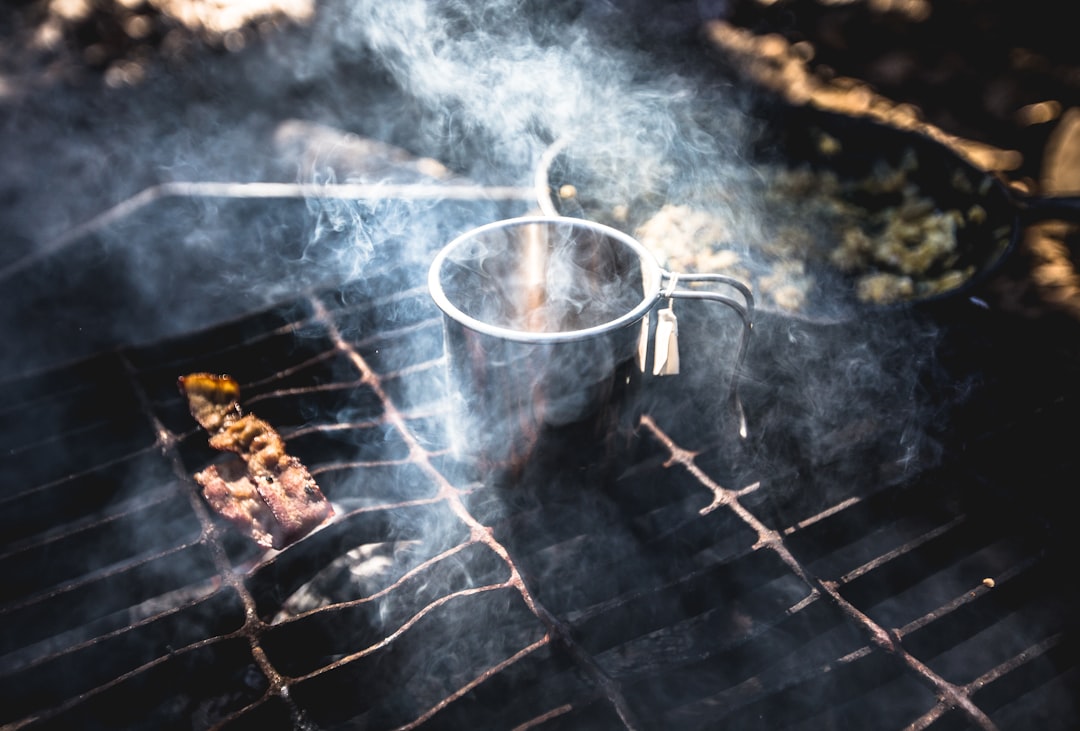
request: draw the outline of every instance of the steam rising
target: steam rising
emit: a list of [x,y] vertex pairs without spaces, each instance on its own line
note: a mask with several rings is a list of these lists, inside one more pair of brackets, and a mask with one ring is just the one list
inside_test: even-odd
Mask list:
[[[59,177],[55,184],[36,189],[25,153],[10,156],[28,185],[27,204],[8,211],[13,235],[46,243],[146,186],[180,180],[278,180],[310,184],[474,181],[528,187],[541,154],[557,139],[588,151],[596,196],[613,203],[636,200],[645,190],[659,201],[682,202],[711,191],[724,191],[711,207],[749,251],[766,242],[746,153],[757,131],[745,108],[752,95],[720,79],[685,75],[617,36],[628,14],[607,3],[361,1],[321,5],[310,26],[267,39],[267,44],[198,69],[199,86],[161,71],[124,97],[111,90],[119,115],[100,112],[101,128],[63,144],[61,166],[78,167],[94,160],[86,175]],[[263,306],[309,288],[345,283],[393,262],[423,268],[435,249],[462,231],[502,216],[497,209],[448,214],[434,202],[354,201],[317,196],[282,202],[180,197],[163,196],[71,248],[107,264],[108,288],[139,301],[123,317],[63,314],[44,336],[46,350],[57,348],[68,317],[74,341],[89,331],[104,333],[87,346],[153,339],[203,326],[234,311]],[[754,356],[745,377],[765,391],[764,415],[773,413],[772,383],[805,408],[779,410],[804,444],[827,442],[835,420],[855,410],[902,415],[920,435],[916,382],[925,358],[900,356],[912,336],[923,354],[934,332],[840,328],[832,335],[803,330],[797,321],[774,332],[759,328],[752,351],[774,361],[767,371],[754,372]],[[688,335],[682,381],[717,395],[694,404],[704,420],[727,418],[716,373],[728,373],[735,328],[707,325],[701,342]],[[87,96],[69,101],[45,92],[25,104],[58,109],[44,135],[58,137],[76,126]],[[17,114],[10,125],[30,138],[29,152],[43,149]],[[697,305],[685,303],[679,315],[692,333]],[[368,142],[331,133],[334,128],[366,135]]]
[[650,68],[650,61],[634,49],[612,45],[582,18],[560,18],[558,9],[531,14],[522,2],[482,3],[439,3],[409,0],[403,3],[357,2],[338,31],[344,42],[359,39],[391,73],[402,88],[437,113],[435,121],[450,133],[480,134],[487,143],[475,163],[477,169],[529,174],[543,148],[557,138],[575,139],[589,149],[612,193],[652,189],[673,177],[676,164],[685,176],[687,165],[713,166],[740,144],[740,115],[728,99],[708,109],[713,121],[728,128],[727,138],[710,137],[694,120],[696,98],[704,91],[683,77]]
[[[541,153],[560,138],[589,153],[599,196],[611,202],[632,201],[644,191],[677,203],[702,191],[726,191],[713,207],[749,250],[762,243],[758,202],[745,182],[756,175],[744,162],[756,128],[744,109],[748,95],[723,80],[685,75],[618,37],[623,14],[609,3],[460,2],[362,0],[322,5],[308,27],[268,38],[265,45],[197,68],[194,81],[159,70],[140,87],[107,93],[110,107],[47,90],[9,111],[9,128],[24,140],[8,157],[18,178],[27,182],[22,205],[7,208],[12,238],[30,242],[3,261],[11,262],[147,187],[185,180],[278,181],[311,184],[464,181],[529,186]],[[280,202],[163,195],[93,236],[69,240],[75,271],[82,267],[79,256],[107,264],[103,289],[138,301],[117,313],[75,315],[71,306],[50,322],[51,331],[27,334],[46,350],[61,348],[65,332],[76,340],[95,330],[88,347],[158,338],[202,326],[233,311],[265,305],[312,287],[342,284],[392,262],[424,267],[434,249],[458,233],[501,216],[495,209],[448,214],[431,202],[356,201],[317,197]],[[885,412],[910,413],[921,358],[894,357],[904,342],[896,332],[837,331],[836,339],[804,333],[792,322],[781,336],[759,330],[753,349],[772,357],[785,348],[783,373],[746,373],[751,384],[790,379],[793,397],[806,404],[799,430],[808,435],[828,434],[824,426],[855,402]],[[693,348],[684,381],[706,385],[730,363],[731,339],[719,327]],[[65,139],[57,166],[79,175],[54,175],[48,185],[39,184],[30,163],[54,139]],[[326,133],[334,128],[381,140],[378,148]],[[98,113],[88,133],[65,137],[79,128],[86,105]],[[710,418],[724,414],[722,405],[696,404]],[[31,282],[27,288],[60,287],[66,284]],[[683,314],[691,327],[695,307],[688,303]],[[856,379],[832,378],[834,373],[859,373]],[[25,367],[10,355],[9,368]],[[920,343],[934,334],[918,332]]]
[[[66,166],[91,168],[53,187],[32,185],[10,228],[35,248],[148,186],[181,180],[279,181],[309,184],[396,182],[403,166],[356,168],[325,148],[288,156],[266,155],[274,140],[297,140],[297,118],[378,138],[413,153],[404,180],[440,183],[461,181],[528,186],[542,151],[559,138],[589,151],[599,185],[595,193],[610,201],[630,201],[645,190],[672,201],[700,190],[729,190],[718,206],[748,248],[759,244],[758,206],[741,183],[754,173],[742,165],[754,132],[740,92],[720,83],[710,86],[657,65],[645,53],[598,31],[603,3],[562,4],[420,0],[355,0],[322,6],[309,29],[237,58],[227,77],[208,64],[203,87],[163,75],[124,99],[128,105],[83,147],[64,151]],[[30,335],[48,363],[66,330],[98,329],[86,347],[155,340],[319,287],[344,285],[392,263],[423,269],[434,250],[456,235],[500,216],[495,207],[447,213],[432,201],[394,202],[319,198],[234,200],[166,196],[71,248],[73,261],[107,262],[101,296],[121,304],[50,323],[53,329]],[[842,457],[849,445],[882,438],[881,459],[915,463],[930,445],[920,381],[938,336],[931,328],[906,320],[821,331],[794,321],[758,328],[746,373],[751,438],[741,453],[751,471],[784,469],[772,447],[779,444],[814,464]],[[663,426],[690,449],[732,422],[725,385],[740,330],[735,318],[706,303],[679,302],[682,373],[648,390],[642,407],[673,415]],[[402,540],[451,545],[462,525],[408,527]],[[48,129],[57,138],[79,124],[79,112],[66,106]],[[471,586],[479,558],[471,561],[444,579],[449,587]],[[601,495],[573,496],[599,511],[614,511]],[[356,551],[376,572],[386,556]],[[21,176],[32,177],[25,155],[15,155]],[[455,619],[481,623],[468,605]],[[3,361],[6,371],[24,367],[10,353]],[[408,400],[428,404],[444,396],[430,393]],[[148,118],[125,112],[146,107],[155,110]],[[49,96],[33,104],[67,104]],[[12,126],[27,129],[12,111]]]

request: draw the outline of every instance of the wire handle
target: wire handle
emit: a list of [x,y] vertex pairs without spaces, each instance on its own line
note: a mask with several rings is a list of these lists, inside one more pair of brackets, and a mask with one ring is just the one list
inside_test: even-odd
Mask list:
[[[729,393],[729,404],[737,420],[739,437],[746,439],[748,432],[745,410],[738,393],[738,383],[753,327],[754,298],[749,286],[734,277],[720,274],[696,274],[676,273],[664,271],[663,275],[668,281],[668,285],[661,291],[661,296],[668,299],[668,307],[660,311],[659,317],[663,318],[662,313],[670,311],[670,318],[674,318],[674,313],[672,308],[674,299],[691,299],[717,302],[735,311],[740,317],[742,330],[733,370]],[[706,282],[722,284],[737,291],[741,297],[742,301],[718,292],[679,288],[678,283]],[[658,322],[657,357],[660,349],[659,335],[660,330]],[[670,350],[671,342],[665,345]],[[673,333],[677,334],[677,326]]]

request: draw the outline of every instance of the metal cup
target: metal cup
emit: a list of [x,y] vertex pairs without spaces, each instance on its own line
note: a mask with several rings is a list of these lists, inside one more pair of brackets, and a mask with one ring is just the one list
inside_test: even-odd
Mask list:
[[[748,286],[728,276],[715,274],[676,275],[661,268],[655,257],[635,239],[613,228],[580,219],[536,215],[486,224],[457,237],[436,255],[429,272],[429,293],[444,314],[444,345],[451,402],[449,432],[454,454],[491,475],[513,478],[556,441],[582,447],[611,446],[634,429],[634,393],[646,373],[658,375],[679,371],[672,300],[680,298],[707,299],[732,308],[741,317],[742,333],[734,360],[736,370],[740,367],[751,330],[752,297]],[[711,291],[676,288],[677,283],[714,282],[732,289],[738,298]],[[731,402],[742,434],[745,428],[734,376],[731,381]]]

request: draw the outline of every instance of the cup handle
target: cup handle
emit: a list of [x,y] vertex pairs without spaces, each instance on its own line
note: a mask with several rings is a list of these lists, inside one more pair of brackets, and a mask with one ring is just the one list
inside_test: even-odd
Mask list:
[[[743,282],[731,276],[719,274],[703,274],[673,273],[664,271],[663,275],[668,282],[668,287],[661,292],[661,297],[671,299],[691,299],[713,301],[729,307],[739,315],[742,325],[742,332],[734,364],[729,394],[730,406],[737,419],[739,436],[745,439],[748,433],[745,411],[738,393],[738,381],[748,346],[753,327],[754,298],[749,286]],[[740,300],[719,292],[679,288],[679,283],[705,282],[721,284],[734,290],[741,296]]]

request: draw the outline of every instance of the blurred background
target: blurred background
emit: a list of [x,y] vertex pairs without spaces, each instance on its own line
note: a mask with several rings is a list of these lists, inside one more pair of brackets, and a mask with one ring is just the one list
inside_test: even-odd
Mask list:
[[[326,181],[342,174],[343,162],[321,167],[312,158],[315,141],[348,136],[352,156],[345,167],[378,169],[409,164],[438,178],[455,170],[481,176],[468,137],[437,118],[400,89],[377,47],[377,35],[364,32],[363,6],[310,0],[20,0],[0,11],[0,210],[5,237],[1,267],[148,186],[169,180]],[[691,0],[646,3],[639,0],[564,0],[552,4],[520,0],[509,4],[521,17],[554,16],[585,26],[613,47],[641,49],[667,57],[713,51],[740,76],[797,101],[887,118],[903,126],[919,126],[1030,192],[1080,192],[1080,49],[1062,4],[1046,0]],[[1003,305],[1032,316],[1052,311],[1080,317],[1080,296],[1069,227],[1049,223],[1032,232],[1019,259],[1023,266],[999,288]]]

